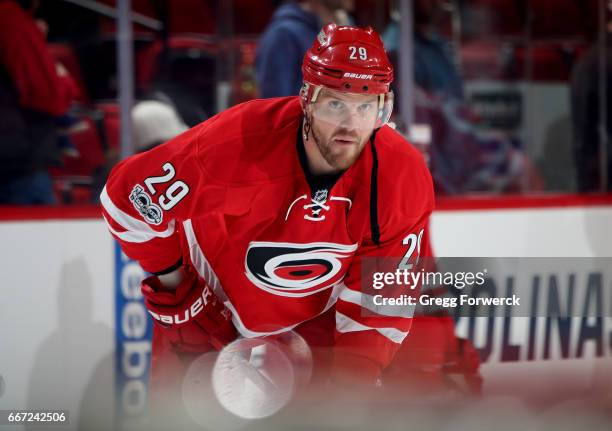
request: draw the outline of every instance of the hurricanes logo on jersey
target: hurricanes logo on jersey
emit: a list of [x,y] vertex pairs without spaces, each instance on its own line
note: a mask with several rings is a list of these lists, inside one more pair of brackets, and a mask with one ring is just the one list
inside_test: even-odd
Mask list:
[[330,243],[310,243],[306,244],[263,242],[251,242],[246,254],[245,264],[247,277],[258,287],[270,293],[281,296],[296,297],[308,296],[328,288],[339,282],[344,276],[350,259],[357,248],[357,244],[349,245]]

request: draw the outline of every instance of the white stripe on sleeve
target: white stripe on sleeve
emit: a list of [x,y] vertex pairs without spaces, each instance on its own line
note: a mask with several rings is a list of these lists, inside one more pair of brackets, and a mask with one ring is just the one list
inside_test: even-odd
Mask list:
[[175,230],[175,221],[171,220],[166,230],[161,232],[153,229],[146,223],[135,218],[124,212],[113,203],[105,186],[100,196],[101,203],[105,210],[113,220],[127,230],[124,232],[119,232],[112,228],[105,216],[105,219],[110,231],[120,239],[127,242],[139,243],[146,242],[156,237],[163,238],[171,236]]
[[353,290],[352,290],[345,286],[341,293],[339,298],[340,300],[358,305],[376,314],[381,316],[396,317],[409,318],[413,317],[416,306],[414,305],[377,305],[375,302],[374,296],[366,294]]
[[347,316],[337,311],[336,312],[336,328],[339,332],[344,333],[365,331],[372,330],[376,331],[391,341],[397,344],[401,344],[404,339],[408,334],[408,332],[403,332],[395,328],[379,328],[369,327],[351,319]]

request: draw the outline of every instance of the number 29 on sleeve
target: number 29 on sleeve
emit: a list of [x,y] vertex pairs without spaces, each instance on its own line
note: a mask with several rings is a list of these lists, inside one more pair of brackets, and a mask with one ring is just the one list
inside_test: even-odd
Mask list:
[[[182,200],[189,192],[189,186],[181,180],[175,180],[166,190],[164,194],[160,195],[158,201],[161,208],[165,210],[170,210]],[[152,196],[156,194],[158,191],[154,185],[167,183],[173,180],[176,174],[174,166],[170,162],[163,164],[162,168],[166,174],[159,176],[153,176],[149,177],[144,180],[145,185]]]

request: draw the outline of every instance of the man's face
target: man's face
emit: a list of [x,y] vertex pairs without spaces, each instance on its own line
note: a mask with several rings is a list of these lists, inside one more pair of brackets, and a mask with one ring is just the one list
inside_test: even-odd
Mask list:
[[329,165],[339,170],[346,170],[356,161],[373,132],[378,114],[378,95],[358,94],[336,91],[323,88],[320,93],[315,103],[311,104],[309,108],[311,115],[311,123],[314,140],[322,156]]

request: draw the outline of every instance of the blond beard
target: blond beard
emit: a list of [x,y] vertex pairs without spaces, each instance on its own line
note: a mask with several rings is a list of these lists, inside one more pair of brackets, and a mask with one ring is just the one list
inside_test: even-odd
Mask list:
[[323,140],[318,134],[316,129],[313,125],[311,129],[313,139],[320,153],[328,165],[343,172],[355,163],[361,153],[366,141],[360,143],[358,150],[354,151],[347,155],[346,153],[334,154],[331,150],[331,145],[324,145]]

